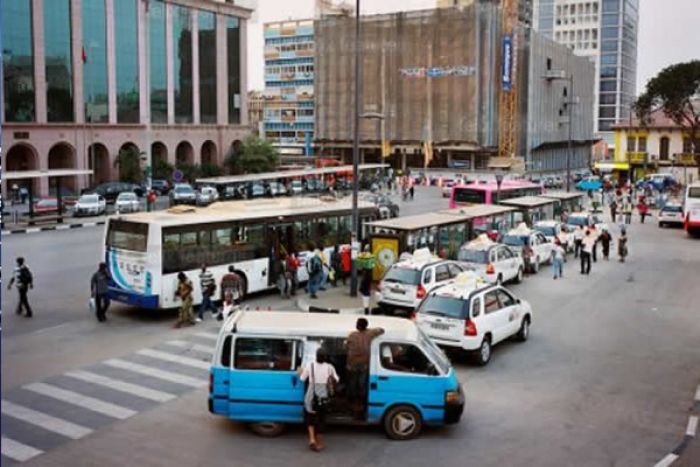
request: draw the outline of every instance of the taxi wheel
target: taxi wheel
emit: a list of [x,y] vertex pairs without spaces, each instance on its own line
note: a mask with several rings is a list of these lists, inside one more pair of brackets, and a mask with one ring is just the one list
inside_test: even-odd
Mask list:
[[521,268],[519,268],[517,274],[515,278],[515,283],[519,283],[522,282],[523,278],[523,269]]
[[540,261],[538,256],[532,266],[533,272],[535,274],[539,272],[540,266]]
[[480,347],[475,354],[478,365],[483,366],[487,365],[490,360],[491,356],[491,344],[489,336],[485,336],[482,342]]
[[271,422],[260,422],[248,424],[251,431],[257,435],[263,437],[276,437],[282,434],[285,428],[285,425],[281,423]]
[[526,341],[529,337],[530,330],[529,332],[530,321],[529,317],[526,316],[522,321],[521,326],[517,334],[516,333],[516,338],[517,340],[522,342]]
[[497,277],[496,285],[502,285],[503,283],[503,279],[502,274],[499,274]]
[[406,405],[397,405],[389,410],[384,419],[384,428],[388,437],[394,440],[408,440],[416,437],[420,432],[422,428],[422,420],[419,412],[413,407]]

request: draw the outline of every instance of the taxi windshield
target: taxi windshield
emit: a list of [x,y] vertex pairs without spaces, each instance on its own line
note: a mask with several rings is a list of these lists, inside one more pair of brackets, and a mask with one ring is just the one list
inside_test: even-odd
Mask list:
[[535,229],[542,233],[544,235],[548,237],[552,237],[556,235],[556,231],[555,227],[549,226],[535,226]]
[[462,261],[480,264],[484,264],[488,263],[488,251],[484,250],[468,249],[464,248],[459,251],[458,256],[458,260]]
[[441,316],[458,319],[463,319],[467,316],[469,300],[453,297],[449,297],[434,295],[429,295],[421,304],[417,312],[429,315]]
[[586,217],[582,216],[570,216],[568,219],[567,223],[571,225],[582,226],[587,226],[588,224],[588,220]]
[[503,239],[503,243],[509,246],[518,247],[526,246],[528,243],[529,236],[513,235],[506,235]]

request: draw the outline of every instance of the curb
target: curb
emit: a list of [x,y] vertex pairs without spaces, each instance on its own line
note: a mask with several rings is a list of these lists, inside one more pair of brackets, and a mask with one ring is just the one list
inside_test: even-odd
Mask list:
[[298,298],[296,302],[296,306],[302,311],[312,313],[319,313],[342,314],[364,314],[364,308],[360,307],[354,308],[334,308],[311,305],[307,300],[302,298]]
[[686,430],[682,440],[674,449],[653,466],[656,467],[667,467],[673,464],[682,454],[691,440],[692,440],[697,436],[698,426],[700,423],[700,385],[698,385],[694,397],[690,411]]
[[41,227],[34,227],[21,229],[7,230],[2,230],[2,236],[10,235],[34,233],[49,231],[67,230],[88,227],[104,225],[107,221],[102,221],[83,223],[61,224],[50,225]]

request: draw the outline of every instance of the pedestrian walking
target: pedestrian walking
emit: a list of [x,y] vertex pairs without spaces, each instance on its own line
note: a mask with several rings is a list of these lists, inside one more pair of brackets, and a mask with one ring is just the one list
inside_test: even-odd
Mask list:
[[346,285],[346,279],[350,276],[352,267],[351,250],[348,245],[344,245],[341,250],[341,259],[342,277],[343,285]]
[[609,205],[611,218],[612,219],[612,223],[616,223],[617,210],[618,206],[617,202],[615,198],[613,198]]
[[620,237],[618,240],[618,254],[620,262],[625,262],[625,260],[628,255],[628,249],[627,245],[628,239],[626,232],[626,229],[622,228],[621,230]]
[[593,262],[597,262],[597,246],[600,232],[598,230],[595,225],[590,225],[592,226],[590,227],[591,237],[592,235],[594,241],[593,243],[592,256]]
[[362,420],[365,416],[367,397],[367,389],[371,343],[373,339],[384,333],[384,328],[368,328],[368,322],[366,318],[358,318],[356,324],[356,330],[350,333],[346,340],[347,358],[346,370],[347,368],[348,381],[346,392],[350,408],[353,412],[356,418]]
[[649,208],[645,198],[641,198],[639,203],[638,206],[638,211],[640,215],[641,223],[644,224],[645,218],[648,214],[649,212]]
[[335,245],[330,259],[330,269],[331,283],[333,287],[337,287],[337,283],[338,279],[342,274],[342,260],[338,245]]
[[574,231],[574,257],[575,259],[579,257],[581,251],[582,241],[585,233],[583,226],[579,225]]
[[276,281],[278,289],[282,298],[289,298],[290,288],[290,280],[287,267],[287,258],[285,253],[281,253],[279,257],[275,262],[275,272],[277,276]]
[[609,259],[610,246],[612,241],[612,237],[607,229],[603,229],[603,230],[599,237],[599,240],[602,246],[602,251],[604,260],[608,261]]
[[372,277],[372,269],[362,269],[362,276],[359,289],[362,299],[363,306],[365,315],[369,315],[371,311],[371,299]]
[[326,290],[326,286],[329,278],[329,269],[330,271],[328,259],[323,249],[318,250],[318,256],[320,259],[322,268],[321,269],[321,277],[320,281],[319,290],[324,291]]
[[177,277],[178,281],[175,297],[179,297],[181,300],[181,306],[179,310],[178,318],[173,327],[178,328],[184,325],[191,325],[195,324],[193,317],[193,301],[192,297],[193,287],[192,283],[183,272],[179,272]]
[[216,290],[216,283],[212,273],[208,270],[206,265],[203,264],[199,275],[200,287],[202,295],[202,302],[199,307],[198,311],[198,315],[196,319],[197,322],[201,322],[204,318],[204,312],[208,310],[212,312],[213,316],[217,314],[217,310],[212,302],[212,298]]
[[322,436],[325,414],[332,395],[332,388],[340,381],[335,368],[328,360],[328,356],[324,349],[319,348],[316,353],[315,361],[310,361],[300,373],[300,380],[308,383],[304,398],[304,418],[308,434],[308,446],[313,451],[318,452],[325,448]]
[[94,302],[97,321],[101,322],[106,321],[106,312],[109,306],[110,302],[108,295],[108,288],[110,277],[106,263],[102,262],[98,265],[98,270],[93,275],[91,279],[91,298]]
[[310,298],[314,299],[318,298],[317,293],[320,287],[322,276],[323,265],[320,256],[320,251],[316,248],[308,259],[307,257],[306,266],[309,277],[307,286]]
[[563,264],[565,257],[565,252],[561,245],[560,239],[555,238],[554,243],[552,250],[552,258],[553,280],[563,277]]
[[230,314],[235,310],[236,305],[230,292],[226,292],[222,305],[221,311],[217,314],[216,319],[220,321],[227,319]]
[[32,309],[28,301],[28,290],[33,288],[33,276],[23,257],[16,257],[16,267],[14,268],[13,275],[8,285],[8,290],[11,290],[13,284],[16,285],[19,297],[19,302],[16,309],[16,313],[21,316],[23,309],[26,311],[26,317],[30,319],[33,315]]
[[225,301],[226,295],[230,294],[234,303],[240,303],[245,294],[243,280],[239,274],[235,272],[235,269],[233,265],[229,265],[227,273],[223,275],[220,283],[221,289],[221,297],[222,301]]
[[295,297],[296,293],[296,289],[298,288],[298,269],[300,264],[298,259],[295,253],[291,253],[287,260],[287,269],[290,275],[290,295]]
[[595,241],[591,235],[591,231],[587,230],[584,237],[582,241],[581,254],[580,256],[581,274],[590,274],[591,266],[591,258]]
[[633,210],[632,206],[631,197],[628,196],[624,201],[622,210],[624,218],[624,222],[627,226],[631,224],[632,214],[632,210]]

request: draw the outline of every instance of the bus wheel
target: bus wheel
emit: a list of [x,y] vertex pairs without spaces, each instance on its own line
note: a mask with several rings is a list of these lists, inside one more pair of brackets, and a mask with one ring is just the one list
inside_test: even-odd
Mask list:
[[266,437],[276,437],[282,434],[285,428],[285,424],[274,422],[258,422],[249,424],[249,428],[250,428],[252,432],[259,436]]
[[422,422],[420,414],[415,408],[407,405],[399,405],[391,408],[384,418],[384,428],[388,437],[394,440],[406,440],[414,438],[420,433],[422,426]]

